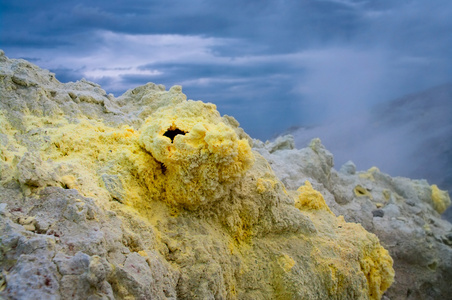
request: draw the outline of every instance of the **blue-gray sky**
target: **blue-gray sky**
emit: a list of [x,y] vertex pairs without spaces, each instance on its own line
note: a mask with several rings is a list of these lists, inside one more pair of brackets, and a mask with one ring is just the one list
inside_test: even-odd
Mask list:
[[452,2],[448,0],[427,1],[423,0],[339,0],[207,1],[199,0],[183,1],[67,0],[26,1],[22,0],[0,0],[0,46],[10,58],[24,58],[56,73],[57,78],[63,82],[79,80],[83,77],[101,84],[105,90],[118,96],[126,90],[150,81],[169,87],[179,83],[189,98],[215,103],[222,114],[234,115],[251,136],[265,140],[291,126],[318,124],[339,116],[353,117],[377,103],[444,83],[452,80]]

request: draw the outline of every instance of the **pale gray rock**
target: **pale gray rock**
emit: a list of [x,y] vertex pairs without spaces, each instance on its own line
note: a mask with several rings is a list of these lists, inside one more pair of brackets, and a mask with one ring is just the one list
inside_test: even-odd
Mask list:
[[[149,254],[147,259],[137,254],[135,247],[141,247],[136,241],[128,245],[123,240],[134,240],[127,236],[131,234],[122,230],[121,221],[114,212],[106,214],[96,206],[91,199],[83,197],[75,190],[70,190],[59,187],[46,187],[39,195],[38,205],[31,204],[29,199],[23,199],[31,205],[24,205],[20,211],[7,202],[2,203],[0,215],[0,262],[4,271],[2,278],[6,284],[6,288],[0,292],[0,296],[9,299],[116,299],[126,295],[141,295],[142,299],[157,299],[176,298],[175,286],[176,287],[178,275],[159,253]],[[35,215],[35,228],[27,227],[28,223],[21,225],[19,220],[26,220],[25,215]],[[119,280],[128,293],[118,295],[113,291],[112,283],[116,288]],[[124,258],[118,260],[118,251]]]
[[355,164],[351,161],[347,161],[344,165],[342,165],[339,171],[339,172],[344,173],[349,175],[353,175],[356,174],[356,168]]
[[347,221],[360,223],[365,229],[376,234],[394,259],[394,268],[396,273],[395,282],[384,295],[390,299],[447,299],[450,295],[450,283],[452,279],[452,224],[442,219],[440,214],[434,208],[432,197],[432,188],[426,180],[415,180],[399,177],[393,178],[375,168],[365,172],[356,172],[356,168],[352,162],[345,163],[338,172],[334,169],[332,155],[321,144],[319,140],[315,138],[308,148],[288,150],[284,149],[273,151],[273,143],[264,143],[255,140],[255,147],[270,163],[276,174],[288,189],[295,189],[304,184],[304,180],[309,180],[315,188],[322,193],[328,205],[336,215],[343,215]]
[[104,174],[100,177],[102,178],[106,188],[108,192],[109,192],[113,199],[122,203],[124,202],[125,196],[125,192],[119,177],[116,175]]
[[18,163],[17,166],[19,173],[18,179],[20,184],[29,186],[34,187],[44,187],[48,186],[57,185],[59,180],[58,175],[49,167],[47,163],[42,161],[38,154],[34,153],[26,152],[22,157]]
[[7,284],[6,291],[8,298],[15,299],[61,299],[59,292],[59,276],[55,264],[49,260],[43,259],[33,255],[24,255],[19,256],[14,268],[10,270],[4,278]]
[[268,152],[272,153],[278,150],[290,150],[295,148],[295,145],[293,136],[289,135],[288,135],[277,137],[276,140],[272,142],[268,141],[264,143],[258,140],[254,140],[255,143],[254,148],[258,148],[260,149],[265,148]]
[[[309,147],[295,151],[283,147],[281,150],[275,150],[275,143],[265,143],[255,141],[255,150],[265,157],[278,177],[288,189],[296,190],[300,186],[308,179],[316,189],[320,183],[324,186],[328,186],[331,173],[331,169],[333,166],[333,159],[331,154],[315,139]],[[281,141],[294,140],[289,138],[279,140]],[[288,162],[297,162],[289,166]],[[270,150],[274,151],[272,154]],[[271,155],[276,153],[278,155]]]

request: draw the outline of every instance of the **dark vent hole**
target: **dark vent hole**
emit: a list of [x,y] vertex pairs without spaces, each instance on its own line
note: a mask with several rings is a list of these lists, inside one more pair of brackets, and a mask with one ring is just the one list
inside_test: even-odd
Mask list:
[[172,143],[174,140],[175,136],[179,134],[183,135],[187,134],[185,132],[180,130],[177,128],[173,130],[171,129],[167,130],[163,135],[171,139]]
[[162,174],[165,175],[166,171],[167,170],[165,165],[162,163],[160,163]]

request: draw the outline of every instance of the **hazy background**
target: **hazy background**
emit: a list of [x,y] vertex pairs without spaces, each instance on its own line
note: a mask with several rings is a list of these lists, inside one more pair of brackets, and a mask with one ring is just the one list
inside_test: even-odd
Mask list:
[[[446,112],[439,123],[435,121],[435,110],[420,123],[416,123],[418,113],[407,113],[403,123],[397,122],[397,114],[390,120],[383,119],[394,109],[383,110],[399,102],[391,100],[421,92],[425,100],[416,100],[428,108],[433,96],[425,96],[422,91],[452,82],[452,0],[378,0],[370,1],[342,0],[204,1],[200,0],[174,1],[81,0],[77,1],[49,0],[44,1],[0,0],[0,46],[10,58],[24,58],[56,73],[56,77],[63,82],[79,80],[83,77],[101,84],[105,90],[118,96],[126,90],[150,81],[169,86],[180,84],[189,98],[216,103],[221,114],[233,115],[252,137],[266,140],[291,128],[300,147],[313,134],[318,135],[333,153],[339,165],[349,159],[354,160],[359,170],[375,165],[392,175],[414,176],[428,179],[445,178],[441,172],[432,177],[421,162],[428,158],[429,165],[439,170],[451,170],[450,153],[450,116],[452,97],[446,92],[439,111]],[[442,136],[436,139],[442,144],[434,149],[427,148],[426,132]],[[442,188],[452,189],[452,179],[447,179]],[[405,112],[404,103],[400,104],[399,114]],[[439,133],[437,128],[447,128]]]

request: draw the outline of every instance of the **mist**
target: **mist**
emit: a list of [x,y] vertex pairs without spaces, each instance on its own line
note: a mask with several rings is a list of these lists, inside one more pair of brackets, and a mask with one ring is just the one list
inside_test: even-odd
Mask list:
[[[366,170],[374,166],[378,167],[382,172],[395,176],[401,176],[416,179],[425,179],[431,184],[437,184],[441,189],[448,190],[452,195],[452,83],[447,83],[416,93],[410,94],[400,98],[376,104],[368,109],[354,115],[344,116],[329,120],[316,126],[306,127],[296,127],[286,132],[294,136],[297,148],[306,147],[312,138],[320,137],[326,148],[334,154],[335,168],[339,169],[344,163],[350,160],[354,162],[358,170]],[[452,209],[446,212],[447,219],[452,220]]]

